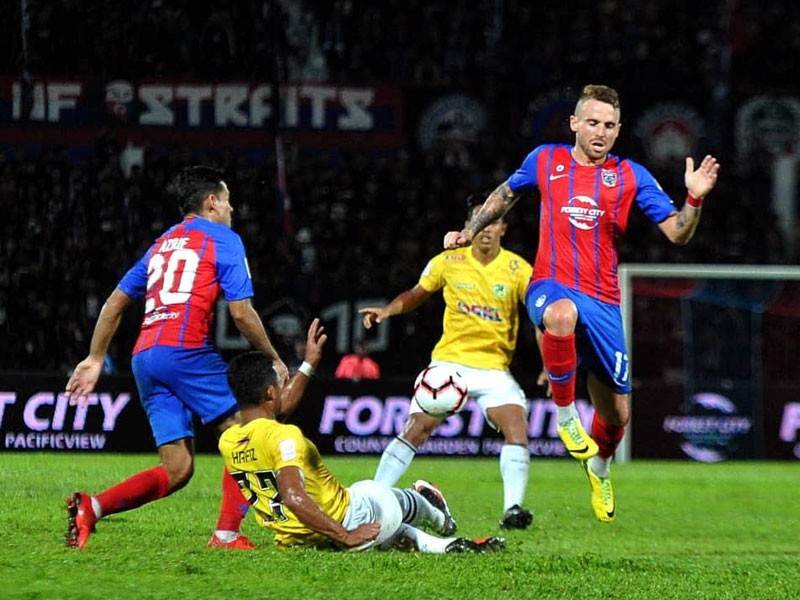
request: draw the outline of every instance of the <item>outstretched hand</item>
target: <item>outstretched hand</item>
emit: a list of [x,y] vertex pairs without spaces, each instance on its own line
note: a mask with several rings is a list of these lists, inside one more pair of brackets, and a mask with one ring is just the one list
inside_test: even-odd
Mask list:
[[453,231],[448,232],[444,237],[443,244],[444,249],[453,249],[468,246],[471,244],[473,235],[469,233],[466,229],[459,232]]
[[324,332],[324,328],[320,323],[319,318],[315,318],[312,322],[308,331],[305,351],[304,360],[314,367],[318,365],[321,359],[323,346],[327,340],[327,336]]
[[379,324],[390,316],[388,313],[388,306],[383,306],[381,307],[364,307],[359,309],[359,313],[363,315],[362,322],[363,326],[367,329],[371,329],[372,325],[376,323]]
[[703,199],[714,187],[717,181],[720,165],[714,157],[707,154],[696,170],[694,168],[694,160],[690,157],[686,157],[686,165],[684,178],[687,189],[690,195],[699,199]]
[[88,400],[87,395],[93,391],[101,373],[103,365],[103,361],[88,357],[77,365],[65,388],[66,395],[69,399],[70,405],[76,405],[85,406]]

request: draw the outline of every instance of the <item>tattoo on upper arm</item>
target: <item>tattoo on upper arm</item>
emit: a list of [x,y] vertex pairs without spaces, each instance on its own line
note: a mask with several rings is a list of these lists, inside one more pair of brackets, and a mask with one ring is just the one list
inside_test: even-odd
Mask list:
[[505,214],[514,204],[518,200],[519,196],[508,186],[507,182],[503,182],[491,193],[480,210],[474,215],[467,226],[472,232],[476,234],[488,225]]
[[518,196],[510,187],[507,182],[503,182],[493,193],[499,194],[508,207],[509,208],[515,203],[518,198]]

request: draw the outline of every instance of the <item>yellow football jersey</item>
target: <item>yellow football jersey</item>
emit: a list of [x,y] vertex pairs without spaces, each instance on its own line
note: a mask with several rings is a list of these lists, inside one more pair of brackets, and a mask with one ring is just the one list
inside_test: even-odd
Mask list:
[[519,321],[519,305],[523,302],[532,271],[531,265],[516,254],[502,248],[497,256],[487,265],[483,265],[473,256],[471,246],[443,252],[432,259],[425,267],[418,284],[430,293],[442,288],[446,306],[443,319],[443,334],[432,353],[432,359],[449,361],[484,369],[508,369],[515,348]]
[[304,437],[299,428],[293,425],[282,424],[272,419],[259,418],[242,425],[235,425],[226,430],[219,439],[219,448],[227,469],[238,483],[244,496],[252,506],[259,524],[273,530],[278,546],[289,546],[299,544],[324,545],[329,543],[328,538],[309,529],[283,504],[277,485],[277,474],[284,467],[297,467],[301,471],[306,491],[327,515],[338,522],[342,522],[350,503],[349,491],[341,485],[323,463],[319,451],[311,441]]

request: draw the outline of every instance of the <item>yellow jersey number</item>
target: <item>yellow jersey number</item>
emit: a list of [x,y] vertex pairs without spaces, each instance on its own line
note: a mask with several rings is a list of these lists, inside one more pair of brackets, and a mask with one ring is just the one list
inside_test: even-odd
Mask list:
[[[286,521],[287,517],[283,509],[282,500],[278,487],[275,472],[270,470],[250,472],[239,471],[231,472],[231,476],[235,479],[248,502],[254,506],[266,499],[269,505],[269,510],[267,514],[262,513],[266,520],[277,521]],[[254,483],[258,489],[253,489]]]

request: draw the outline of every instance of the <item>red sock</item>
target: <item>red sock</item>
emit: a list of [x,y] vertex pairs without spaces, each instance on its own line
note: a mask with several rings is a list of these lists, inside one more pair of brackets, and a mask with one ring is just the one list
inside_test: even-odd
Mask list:
[[169,478],[167,470],[160,465],[136,474],[124,481],[100,493],[96,498],[101,508],[103,516],[133,509],[166,496],[170,493],[169,488]]
[[607,424],[595,411],[592,426],[592,437],[598,445],[599,449],[598,455],[602,458],[608,458],[613,455],[624,434],[624,426]]
[[238,532],[242,521],[246,515],[249,508],[249,504],[245,499],[238,484],[228,472],[224,468],[222,482],[222,497],[220,507],[220,512],[216,528],[218,530]]
[[544,365],[547,372],[552,392],[553,399],[558,406],[565,407],[574,402],[575,396],[575,377],[577,365],[577,357],[574,333],[567,336],[557,336],[545,331],[542,341],[542,353]]

